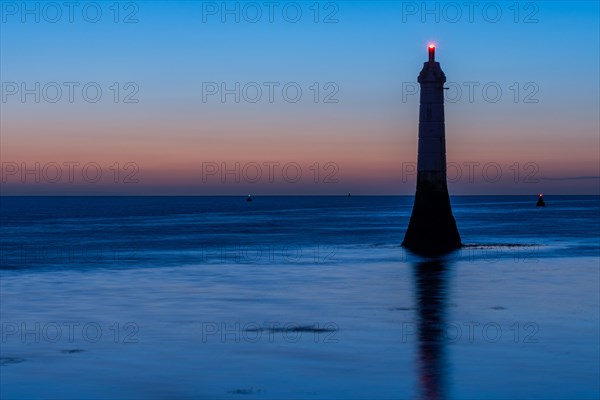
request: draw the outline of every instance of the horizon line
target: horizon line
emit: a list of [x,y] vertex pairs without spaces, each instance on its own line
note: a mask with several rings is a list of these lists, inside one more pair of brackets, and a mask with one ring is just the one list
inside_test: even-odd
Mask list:
[[[148,194],[137,195],[135,194],[33,194],[12,194],[4,195],[0,194],[0,198],[21,197],[238,197],[247,198],[248,195],[215,194],[213,195],[182,195]],[[375,194],[352,194],[349,196],[346,194],[292,194],[262,194],[260,195],[251,195],[251,197],[342,197],[415,197],[415,195]],[[500,196],[509,197],[538,197],[539,193],[533,194],[473,194],[451,195],[449,197],[496,197]],[[549,196],[556,197],[581,196],[600,197],[600,194],[552,194],[545,193],[544,198]]]

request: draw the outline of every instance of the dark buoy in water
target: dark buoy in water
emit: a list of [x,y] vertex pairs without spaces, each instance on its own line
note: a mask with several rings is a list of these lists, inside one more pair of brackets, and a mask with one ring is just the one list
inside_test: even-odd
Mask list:
[[409,224],[402,246],[418,254],[429,256],[434,256],[443,254],[462,247],[461,240],[451,208],[447,186],[444,110],[444,85],[446,78],[440,66],[439,62],[435,62],[435,45],[431,44],[429,48],[429,61],[425,62],[418,78],[420,86],[419,137],[418,146],[417,187],[413,209]]
[[539,207],[545,207],[545,203],[543,198],[543,194],[540,193],[538,199],[536,206]]
[[245,201],[250,202],[254,200],[252,198],[251,195],[248,195],[247,200]]

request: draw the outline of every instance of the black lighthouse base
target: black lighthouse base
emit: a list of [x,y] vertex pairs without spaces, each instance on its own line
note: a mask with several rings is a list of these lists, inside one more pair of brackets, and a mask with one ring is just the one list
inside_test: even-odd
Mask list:
[[417,183],[417,189],[411,218],[402,246],[420,255],[431,256],[442,255],[462,247],[460,236],[452,212],[445,177],[436,179],[429,176],[418,176]]

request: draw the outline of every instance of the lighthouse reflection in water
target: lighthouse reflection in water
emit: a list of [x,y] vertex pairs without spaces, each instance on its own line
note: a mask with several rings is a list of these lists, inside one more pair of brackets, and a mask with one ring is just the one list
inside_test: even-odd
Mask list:
[[419,384],[421,392],[419,398],[426,399],[443,399],[447,397],[446,378],[447,370],[444,327],[446,323],[447,283],[448,276],[447,267],[443,262],[435,260],[417,263],[413,267],[416,308],[417,312],[418,364]]

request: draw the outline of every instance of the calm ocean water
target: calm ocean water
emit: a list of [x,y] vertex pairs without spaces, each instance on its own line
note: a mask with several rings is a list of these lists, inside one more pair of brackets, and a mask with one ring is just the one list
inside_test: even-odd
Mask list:
[[0,197],[0,398],[101,398],[320,399],[324,398],[597,399],[600,395],[600,196],[546,196],[547,208],[535,208],[536,196],[494,196],[452,197],[453,209],[465,248],[440,260],[426,260],[407,253],[400,246],[412,207],[412,197],[255,197],[253,203],[237,197]]

